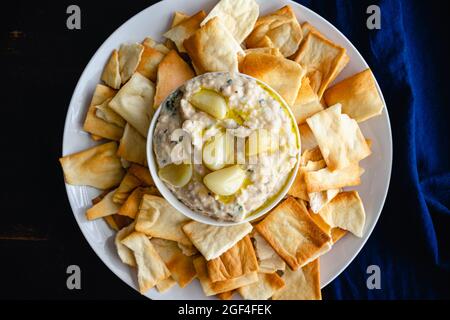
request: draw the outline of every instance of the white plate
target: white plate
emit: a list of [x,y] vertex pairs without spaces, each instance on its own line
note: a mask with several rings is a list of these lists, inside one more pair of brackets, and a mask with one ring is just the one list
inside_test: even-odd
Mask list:
[[[140,42],[147,36],[163,41],[162,34],[168,29],[174,11],[181,11],[192,14],[202,9],[208,12],[215,4],[217,0],[165,0],[147,8],[130,19],[114,32],[103,44],[94,55],[82,74],[73,94],[66,119],[63,142],[63,155],[74,153],[95,145],[87,133],[81,129],[95,86],[99,83],[102,70],[112,50],[127,42]],[[361,186],[357,188],[364,202],[367,216],[364,237],[361,239],[348,235],[336,244],[330,252],[321,258],[321,287],[325,287],[347,267],[361,249],[369,237],[380,215],[387,193],[390,179],[392,163],[392,140],[390,124],[386,108],[382,115],[368,121],[361,126],[365,136],[373,140],[373,155],[361,163],[366,170]],[[106,265],[121,279],[133,288],[137,288],[136,272],[122,263],[117,256],[114,244],[114,233],[102,219],[92,222],[86,221],[85,211],[91,204],[91,199],[100,193],[92,188],[66,185],[69,200],[76,220],[83,234],[93,249]],[[259,0],[262,15],[268,13],[288,4],[292,6],[300,22],[308,21],[327,37],[346,48],[351,62],[338,77],[337,82],[367,68],[367,64],[351,43],[332,25],[314,12],[296,3],[286,0]],[[197,280],[185,288],[175,287],[163,294],[159,294],[154,288],[145,295],[153,299],[206,299]]]

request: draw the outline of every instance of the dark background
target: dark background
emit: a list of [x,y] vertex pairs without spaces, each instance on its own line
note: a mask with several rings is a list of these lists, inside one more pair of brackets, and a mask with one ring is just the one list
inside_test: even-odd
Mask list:
[[[63,126],[71,95],[84,68],[97,49],[112,32],[131,17],[155,2],[142,0],[124,1],[28,1],[14,0],[2,5],[0,12],[1,36],[0,47],[1,97],[0,104],[1,120],[0,265],[0,299],[144,299],[115,276],[94,253],[82,235],[73,217],[66,194],[58,159],[61,154]],[[390,192],[380,220],[370,240],[347,270],[322,292],[325,299],[450,299],[449,194],[448,109],[449,103],[448,14],[439,1],[373,1],[315,0],[299,1],[337,26],[358,49],[370,64],[381,86],[388,104],[393,128],[395,158]],[[369,31],[365,26],[367,17],[366,9],[372,3],[382,7],[383,24],[381,31]],[[80,265],[82,272],[82,290],[69,291],[66,287],[66,267],[72,264]],[[69,31],[66,27],[66,7],[71,4],[80,5],[82,14],[82,30]],[[372,264],[380,265],[382,273],[382,290],[369,291],[366,287],[366,267]]]

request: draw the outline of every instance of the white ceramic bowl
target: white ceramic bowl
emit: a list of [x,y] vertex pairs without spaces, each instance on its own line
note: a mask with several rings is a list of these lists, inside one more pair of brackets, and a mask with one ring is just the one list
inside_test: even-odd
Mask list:
[[[174,93],[184,86],[184,84],[171,93],[161,104],[153,116],[149,129],[147,140],[147,158],[150,172],[157,188],[165,199],[175,208],[186,216],[201,223],[218,226],[229,226],[257,220],[266,214],[278,204],[283,199],[294,182],[300,162],[300,152],[298,156],[298,160],[287,181],[276,197],[253,212],[248,214],[246,218],[238,222],[221,221],[197,212],[191,209],[178,199],[159,177],[157,164],[155,160],[155,155],[153,149],[153,135],[162,108],[170,97]],[[282,104],[282,106],[288,113],[294,125],[296,119],[288,105],[280,95],[273,89],[265,83],[248,75],[242,74],[238,75],[254,80],[261,85],[272,94],[276,96]],[[300,147],[300,136],[298,128],[295,124],[295,134],[297,138]],[[200,75],[188,81],[192,81],[204,75]],[[220,72],[209,74],[221,74]]]

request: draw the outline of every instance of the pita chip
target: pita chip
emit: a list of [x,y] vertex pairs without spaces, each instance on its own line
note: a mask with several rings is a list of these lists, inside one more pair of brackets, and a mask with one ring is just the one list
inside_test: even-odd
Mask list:
[[127,172],[124,177],[119,186],[116,190],[113,196],[113,202],[117,203],[118,204],[123,204],[129,196],[133,190],[140,186],[141,185],[141,181],[139,179],[129,172]]
[[274,273],[280,270],[285,270],[285,263],[277,253],[273,249],[270,245],[258,232],[254,232],[253,238],[255,241],[255,248],[259,264],[259,273],[270,273],[268,274]]
[[333,171],[346,168],[357,163],[371,154],[371,151],[356,121],[341,113],[341,105],[338,104],[318,113],[307,120],[308,124],[316,139],[323,157],[327,164],[329,170]]
[[117,151],[117,146],[116,142],[109,142],[74,154],[65,156],[59,159],[64,172],[65,182],[72,185],[86,185],[105,190],[119,185],[125,173],[123,169],[119,158],[116,153]]
[[282,277],[286,285],[274,294],[272,298],[274,300],[321,300],[320,279],[320,274],[319,261],[318,259],[303,267],[298,270],[294,271],[287,269]]
[[88,220],[94,220],[103,217],[112,215],[117,213],[119,209],[119,205],[113,202],[113,196],[116,190],[114,190],[110,192],[100,201],[86,211],[86,216]]
[[320,192],[308,193],[309,203],[312,211],[317,214],[320,210],[330,202],[335,196],[341,192],[341,189],[332,189]]
[[112,99],[116,93],[116,91],[106,86],[100,84],[96,86],[87,114],[83,127],[86,132],[90,133],[96,137],[104,138],[112,140],[119,141],[123,133],[123,128],[97,117],[96,113],[97,111],[97,106],[102,105],[106,101],[111,101],[108,99]]
[[311,171],[314,172],[326,167],[325,161],[321,160],[316,162],[309,161],[306,166],[300,166],[296,177],[292,186],[288,192],[288,194],[296,198],[303,199],[301,200],[309,201],[307,186],[305,181],[305,177],[307,173]]
[[119,91],[114,98],[110,101],[109,106],[139,132],[142,136],[147,137],[147,135],[151,117],[153,114],[153,108],[152,108],[155,90],[154,84],[149,80],[140,74],[135,72],[131,78]]
[[109,60],[104,69],[102,74],[101,79],[107,85],[112,88],[116,89],[120,89],[121,84],[121,80],[119,64],[119,55],[117,51],[118,50],[114,50]]
[[120,141],[119,147],[117,153],[117,155],[126,160],[131,162],[136,163],[143,165],[147,165],[146,148],[146,140],[135,128],[128,124],[127,124],[125,128],[124,133]]
[[187,256],[182,253],[178,246],[176,242],[157,238],[152,238],[151,242],[171,273],[172,278],[178,283],[181,288],[183,288],[189,284],[196,276],[196,272],[193,263],[193,258]]
[[262,17],[258,19],[252,32],[246,40],[247,47],[251,48],[263,46],[267,46],[279,48],[284,57],[288,57],[294,54],[298,49],[303,36],[302,30],[291,7],[290,6],[286,6],[270,14]]
[[231,291],[236,289],[253,283],[258,281],[258,276],[257,272],[253,272],[240,277],[228,280],[215,282],[211,282],[208,275],[206,261],[204,257],[200,256],[194,259],[194,266],[196,270],[199,281],[206,296],[210,296]]
[[296,99],[301,86],[303,75],[304,77],[305,72],[301,66],[295,62],[287,59],[269,54],[261,53],[251,53],[246,55],[241,64],[241,72],[254,77],[266,83],[280,94],[291,107]]
[[124,128],[126,123],[126,121],[119,115],[113,110],[109,107],[109,103],[112,99],[113,98],[109,98],[106,100],[101,104],[97,106],[95,106],[96,110],[95,111],[95,116],[107,122],[115,125],[119,127]]
[[296,99],[294,103],[291,107],[293,113],[296,119],[297,124],[301,125],[306,123],[306,119],[323,110],[324,109],[315,93],[311,88],[309,78],[304,77],[299,91]]
[[104,221],[108,224],[109,227],[115,231],[119,231],[120,229],[113,218],[113,215],[111,215],[103,217]]
[[310,217],[305,205],[290,197],[277,207],[261,222],[254,227],[293,270],[297,270],[327,252],[331,247],[330,242],[331,238],[319,227],[315,223]]
[[316,32],[310,31],[306,39],[302,44],[299,50],[294,56],[294,60],[300,64],[307,72],[306,76],[310,79],[312,88],[317,95],[321,99],[324,92],[329,85],[337,76],[342,70],[348,62],[348,57],[344,48],[335,44]]
[[135,176],[142,181],[143,184],[147,186],[153,186],[155,185],[148,168],[136,164],[132,164],[129,169],[129,173],[133,174]]
[[306,189],[309,194],[318,192],[325,191],[347,187],[356,186],[361,183],[361,176],[365,171],[358,165],[351,165],[343,169],[331,171],[327,168],[322,169],[315,171],[306,172],[304,175],[304,179],[306,187]]
[[192,245],[187,245],[179,243],[177,243],[178,246],[184,255],[189,256],[193,256],[197,254],[198,254],[198,252],[196,248],[191,244]]
[[306,123],[299,126],[299,130],[301,139],[301,146],[304,151],[313,149],[317,147],[318,145],[316,140],[315,139],[314,135],[307,124]]
[[243,54],[243,50],[233,37],[223,25],[217,17],[210,20],[190,37],[184,41],[184,46],[192,61],[195,66],[197,73],[216,72],[222,71],[225,72],[238,72],[238,54]]
[[358,237],[362,238],[365,224],[365,212],[363,204],[359,196],[358,192],[354,191],[342,192],[337,196],[325,207],[319,213],[322,218],[326,222],[333,228],[340,228],[349,231]]
[[163,59],[166,54],[162,53],[154,48],[146,46],[144,48],[141,58],[140,62],[136,70],[138,72],[144,76],[152,81],[156,81],[157,77],[157,73],[158,67],[160,63]]
[[176,11],[173,16],[172,22],[171,26],[172,28],[176,26],[182,22],[190,18],[190,16],[182,12]]
[[202,21],[201,26],[205,25],[209,21],[215,17],[219,17],[224,25],[239,44],[251,33],[259,15],[259,7],[255,0],[221,0],[210,12],[206,18]]
[[158,292],[163,293],[169,290],[174,286],[175,286],[177,282],[171,277],[169,277],[156,283],[156,287],[158,291]]
[[137,266],[136,265],[136,261],[132,250],[131,250],[121,242],[124,239],[134,232],[134,223],[133,223],[128,226],[123,228],[119,231],[117,233],[115,237],[115,243],[118,255],[122,262],[133,267]]
[[161,103],[165,100],[167,96],[180,86],[186,82],[187,80],[192,79],[195,75],[194,71],[190,67],[177,53],[175,50],[172,50],[164,57],[159,65],[157,73],[157,81],[156,92],[154,100],[154,108],[158,108]]
[[140,292],[143,294],[156,285],[160,281],[166,279],[170,276],[170,272],[165,265],[161,258],[158,254],[147,236],[138,232],[133,232],[121,241],[121,243],[133,251],[133,252],[138,270],[138,280]]
[[274,273],[270,274],[266,273],[258,273],[258,281],[249,285],[242,287],[238,289],[239,294],[246,300],[267,300],[273,296],[278,290],[282,289],[285,285],[284,281],[278,274]]
[[144,194],[139,208],[139,212],[136,218],[136,230],[150,236],[178,242],[183,244],[190,245],[191,243],[182,230],[182,226],[191,220],[175,209],[163,198],[156,196]]
[[191,221],[183,226],[183,230],[192,243],[208,261],[217,258],[230,249],[238,242],[252,231],[252,225],[249,223],[245,223],[237,225],[222,227],[209,225],[194,221]]
[[140,62],[144,47],[142,44],[136,43],[131,44],[122,44],[119,50],[118,54],[120,74],[122,84],[126,83],[135,72]]
[[370,69],[367,69],[351,77],[344,80],[326,91],[324,97],[326,103],[331,106],[339,102],[342,106],[342,112],[358,122],[362,122],[381,114],[384,106],[383,102],[377,89],[373,75]]
[[334,244],[337,242],[348,233],[347,231],[340,228],[333,228],[324,220],[320,214],[316,214],[311,211],[310,209],[309,213],[312,220],[325,232],[330,235],[332,239],[332,243]]
[[333,244],[337,243],[340,239],[341,239],[348,233],[347,231],[340,228],[333,228],[331,231],[331,233]]
[[139,211],[139,207],[142,200],[144,194],[155,195],[159,195],[157,188],[153,186],[149,187],[139,187],[133,190],[132,192],[125,201],[119,209],[118,212],[119,215],[126,216],[134,220]]
[[310,161],[315,162],[317,162],[323,160],[323,157],[318,147],[315,147],[315,148],[304,151],[301,157],[301,161],[300,165],[302,166],[306,166]]
[[206,16],[206,14],[203,10],[190,17],[181,22],[172,28],[164,34],[164,38],[165,37],[171,40],[175,43],[177,47],[179,52],[186,52],[183,42],[196,32],[200,28],[200,24]]
[[222,281],[239,277],[252,272],[258,271],[258,264],[255,252],[249,236],[246,236],[230,249],[217,258],[207,261],[207,266],[209,278],[213,282]]
[[153,40],[152,38],[148,37],[146,37],[143,42],[142,44],[146,47],[152,48],[165,55],[166,54],[170,51],[166,46]]

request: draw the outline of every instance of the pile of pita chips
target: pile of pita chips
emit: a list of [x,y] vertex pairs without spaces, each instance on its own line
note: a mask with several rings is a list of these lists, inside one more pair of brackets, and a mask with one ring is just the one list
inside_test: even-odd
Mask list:
[[[222,0],[209,12],[186,13],[175,12],[163,45],[148,37],[140,43],[126,43],[113,50],[100,77],[103,83],[96,86],[82,127],[99,146],[60,158],[66,183],[91,186],[103,190],[86,212],[87,220],[102,219],[116,232],[115,243],[119,260],[137,270],[138,287],[143,294],[153,287],[162,293],[176,286],[185,287],[197,277],[206,296],[216,295],[220,299],[231,299],[236,292],[245,299],[261,300],[321,299],[319,258],[348,233],[363,237],[366,217],[363,203],[357,191],[347,190],[360,184],[364,171],[360,162],[371,154],[371,143],[363,135],[358,124],[380,114],[384,107],[371,71],[367,69],[337,84],[333,84],[349,61],[346,50],[328,39],[316,28],[307,22],[300,23],[289,5],[259,17],[259,6],[255,0]],[[303,151],[297,176],[287,198],[258,222],[222,227],[206,225],[189,219],[173,208],[160,195],[149,173],[145,148],[148,128],[155,109],[175,89],[196,75],[215,71],[242,72],[265,82],[277,91],[290,106],[298,124]]]

